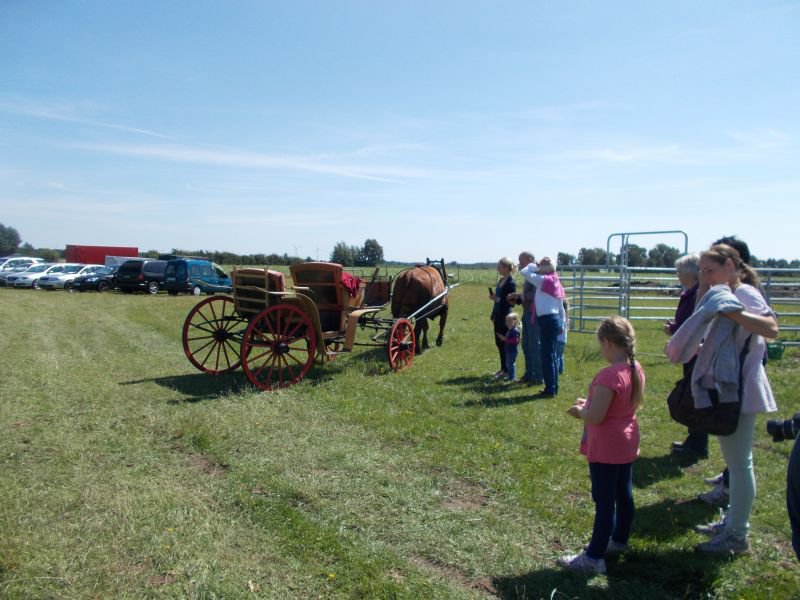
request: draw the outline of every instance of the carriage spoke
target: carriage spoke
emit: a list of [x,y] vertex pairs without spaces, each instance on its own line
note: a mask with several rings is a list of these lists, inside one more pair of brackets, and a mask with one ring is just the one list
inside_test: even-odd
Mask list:
[[308,315],[295,305],[279,304],[265,309],[248,326],[242,339],[242,355],[247,357],[243,364],[246,375],[254,385],[264,390],[270,390],[291,385],[302,379],[313,364],[314,353],[316,346],[315,330]]
[[216,375],[236,369],[241,362],[238,347],[232,345],[231,339],[234,335],[233,330],[247,322],[236,315],[234,305],[230,298],[222,296],[213,296],[199,302],[189,313],[183,325],[182,341],[185,354],[192,364],[201,371]]

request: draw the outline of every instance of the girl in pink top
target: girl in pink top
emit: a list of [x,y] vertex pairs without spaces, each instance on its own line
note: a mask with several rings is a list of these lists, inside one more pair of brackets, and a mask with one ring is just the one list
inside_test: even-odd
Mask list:
[[603,321],[596,332],[602,355],[609,365],[599,371],[590,385],[587,399],[579,398],[567,412],[572,416],[583,420],[585,424],[580,450],[588,458],[592,485],[592,497],[595,503],[595,516],[592,538],[584,553],[558,558],[558,564],[567,569],[602,573],[606,570],[604,557],[607,551],[617,553],[626,550],[635,511],[632,488],[632,464],[639,454],[639,433],[636,412],[642,402],[645,384],[645,376],[640,364],[635,359],[635,332],[630,322],[623,317],[615,316]]

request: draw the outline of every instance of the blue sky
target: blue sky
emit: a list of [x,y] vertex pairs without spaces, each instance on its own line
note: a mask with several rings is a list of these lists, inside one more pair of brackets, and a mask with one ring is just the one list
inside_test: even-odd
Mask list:
[[[724,234],[739,234],[759,257],[800,258],[797,237],[800,191],[800,1],[754,2],[319,1],[1,0],[0,5],[0,219],[36,247],[60,247],[66,244],[113,244],[168,251],[174,248],[287,253],[326,259],[337,240],[360,246],[368,237],[381,242],[387,259],[414,261],[430,256],[465,262],[492,260],[528,249],[539,255],[605,246],[610,233],[682,229],[694,250]],[[631,238],[646,248],[663,241],[682,248],[680,235]]]

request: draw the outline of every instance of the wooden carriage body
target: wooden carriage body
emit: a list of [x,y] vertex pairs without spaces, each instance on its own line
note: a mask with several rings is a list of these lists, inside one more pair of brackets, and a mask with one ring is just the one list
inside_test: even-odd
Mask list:
[[314,362],[329,360],[344,352],[350,352],[355,344],[356,331],[359,327],[373,329],[376,333],[366,345],[382,345],[386,348],[391,368],[397,371],[410,365],[413,359],[414,339],[413,327],[407,319],[381,319],[376,316],[390,301],[391,278],[374,273],[368,281],[355,277],[337,263],[309,262],[290,266],[292,285],[287,287],[284,273],[263,268],[241,268],[231,272],[233,296],[213,296],[199,303],[189,314],[184,324],[183,341],[186,356],[198,369],[211,374],[229,372],[241,366],[252,383],[262,389],[269,390],[294,384],[305,376]]

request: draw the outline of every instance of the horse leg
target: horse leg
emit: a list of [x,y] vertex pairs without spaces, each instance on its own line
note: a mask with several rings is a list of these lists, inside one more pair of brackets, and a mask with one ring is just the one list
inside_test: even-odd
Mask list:
[[436,346],[442,346],[444,339],[444,331],[447,319],[449,306],[448,304],[445,304],[441,313],[439,317],[440,320],[439,325],[439,333],[436,340]]
[[428,326],[427,319],[419,319],[416,324],[415,328],[416,346],[415,353],[420,354],[429,347],[427,338]]

